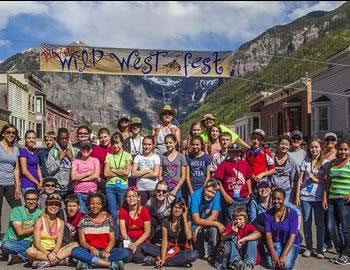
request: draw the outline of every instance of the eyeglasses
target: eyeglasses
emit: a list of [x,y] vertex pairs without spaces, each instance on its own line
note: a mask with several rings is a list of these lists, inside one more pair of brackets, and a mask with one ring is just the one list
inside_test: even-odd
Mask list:
[[45,184],[44,187],[56,187],[56,185],[52,184]]
[[157,193],[165,194],[168,193],[168,190],[165,190],[157,189],[156,192]]
[[37,198],[25,198],[26,201],[36,201],[39,199]]
[[10,134],[8,135],[13,134],[11,135],[16,135],[16,131],[5,131],[5,134]]
[[78,133],[78,135],[89,135],[89,133]]

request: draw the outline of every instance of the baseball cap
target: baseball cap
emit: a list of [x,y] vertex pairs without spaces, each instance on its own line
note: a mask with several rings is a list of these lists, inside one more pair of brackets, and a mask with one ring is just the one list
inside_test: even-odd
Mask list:
[[255,129],[252,134],[253,135],[255,134],[260,135],[264,140],[265,138],[265,132],[261,129]]
[[128,115],[124,113],[119,117],[119,120],[124,119],[128,119],[126,120],[130,121],[130,119],[129,115]]
[[267,179],[264,179],[260,180],[257,184],[256,188],[258,188],[263,185],[265,185],[269,187],[271,187],[270,181],[266,180]]
[[291,132],[290,137],[290,138],[297,137],[301,137],[299,138],[303,139],[303,135],[301,131],[297,130],[295,130]]
[[237,144],[230,144],[228,147],[228,152],[243,152],[243,149]]
[[334,137],[336,141],[337,139],[337,135],[336,134],[332,132],[327,132],[329,133],[326,133],[324,138],[325,140],[329,137]]
[[52,177],[48,176],[50,177],[45,177],[43,180],[43,185],[45,185],[47,183],[54,183],[56,186],[57,182],[57,179],[54,177]]
[[142,125],[142,120],[140,118],[136,117],[132,118],[131,119],[130,126],[134,124],[141,125]]
[[80,144],[80,149],[91,149],[92,147],[92,143],[88,140],[86,141],[82,141]]
[[205,114],[202,120],[203,121],[207,120],[208,119],[216,120],[216,116],[215,118],[212,114]]

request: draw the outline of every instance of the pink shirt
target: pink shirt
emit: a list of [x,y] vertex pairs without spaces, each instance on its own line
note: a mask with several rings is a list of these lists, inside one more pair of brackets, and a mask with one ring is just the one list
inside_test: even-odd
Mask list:
[[[75,170],[79,173],[93,172],[98,164],[99,166],[99,161],[97,158],[89,157],[86,161],[79,159],[74,160],[72,165],[72,169],[77,169]],[[74,190],[74,192],[85,193],[92,192],[96,192],[97,190],[97,179],[90,181],[75,181]]]

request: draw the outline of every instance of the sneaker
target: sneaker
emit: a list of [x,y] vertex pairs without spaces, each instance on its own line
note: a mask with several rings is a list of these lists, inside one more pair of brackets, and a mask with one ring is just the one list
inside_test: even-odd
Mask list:
[[311,251],[307,249],[306,249],[302,255],[304,257],[310,257],[311,255]]
[[33,261],[32,265],[32,269],[42,269],[46,268],[50,266],[50,263],[47,261]]
[[87,270],[88,268],[88,264],[83,262],[79,260],[78,259],[76,266],[76,270]]
[[323,253],[319,253],[319,251],[316,256],[318,259],[324,259],[325,258]]
[[69,258],[70,257],[67,257],[65,258],[58,263],[58,265],[65,266],[69,266],[70,265]]
[[125,270],[124,263],[123,261],[118,261],[117,264],[118,268],[116,269],[121,270]]
[[11,265],[24,262],[20,256],[12,254],[9,254],[8,259],[8,265]]
[[239,260],[240,261],[234,261],[230,264],[229,269],[234,270],[244,270],[245,265],[243,261]]
[[336,264],[343,265],[350,265],[350,257],[346,256],[347,255],[342,255],[342,256],[338,258],[335,262]]
[[330,259],[329,258],[329,262],[333,263],[337,263],[335,262],[342,256],[338,254],[339,255],[336,255]]
[[242,269],[247,270],[253,270],[254,269],[254,265],[252,263],[248,263],[244,265],[246,266]]
[[146,256],[144,260],[144,261],[145,266],[155,266],[156,264],[156,260],[155,258],[150,256]]

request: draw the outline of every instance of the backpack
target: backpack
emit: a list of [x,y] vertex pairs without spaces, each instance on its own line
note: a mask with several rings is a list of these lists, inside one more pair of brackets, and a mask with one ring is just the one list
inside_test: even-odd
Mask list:
[[230,253],[231,251],[231,245],[230,240],[225,240],[227,241],[220,241],[220,242],[215,248],[212,265],[217,269],[220,270],[228,270]]

